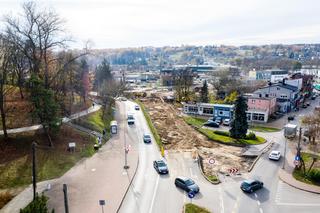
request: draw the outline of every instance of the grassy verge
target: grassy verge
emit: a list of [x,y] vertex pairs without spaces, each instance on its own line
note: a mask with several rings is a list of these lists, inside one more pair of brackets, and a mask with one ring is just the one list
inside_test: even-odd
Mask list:
[[210,181],[215,182],[219,181],[218,177],[215,175],[210,175],[206,177],[210,180]]
[[107,138],[109,138],[110,132],[110,123],[114,118],[113,119],[112,107],[109,107],[104,116],[103,115],[103,110],[101,109],[95,112],[81,118],[73,122],[84,127],[100,133],[102,133],[103,130],[106,129]]
[[14,196],[7,192],[3,192],[5,193],[0,193],[0,209],[6,205],[13,197]]
[[[296,180],[309,184],[320,186],[320,166],[316,162],[314,166],[308,174],[304,175],[304,174],[301,167],[300,171],[299,169],[295,169],[292,175]],[[306,170],[308,170],[309,167],[312,162],[312,156],[308,153],[301,153],[301,157],[302,157],[304,161],[306,166]],[[319,157],[317,161],[319,161],[320,159],[320,157]]]
[[204,208],[191,203],[187,203],[186,205],[185,203],[185,213],[210,213],[210,211]]
[[145,117],[149,127],[159,147],[162,147],[162,142],[160,137],[158,133],[156,128],[154,126],[152,122],[151,118],[148,113],[143,104],[144,103],[142,103],[138,100],[136,100],[136,103],[138,103],[144,115],[144,117]]
[[190,125],[197,127],[200,127],[198,128],[202,127],[202,126],[206,121],[205,119],[193,117],[188,116],[184,116],[186,117],[183,117],[184,121]]
[[[63,125],[63,128],[57,136],[53,137],[54,148],[36,148],[36,157],[37,175],[38,181],[42,181],[59,177],[62,175],[72,167],[81,159],[85,157],[91,157],[94,153],[93,145],[94,143],[94,139],[86,134],[76,131],[69,127]],[[32,183],[31,170],[32,161],[31,152],[31,145],[34,140],[42,147],[46,147],[48,144],[47,139],[43,134],[32,132],[27,133],[16,135],[11,137],[9,142],[5,147],[5,152],[0,153],[2,157],[0,160],[0,189],[13,188],[30,184]],[[67,152],[67,144],[70,142],[76,142],[76,149],[74,153]]]
[[282,130],[280,129],[271,127],[261,126],[254,126],[249,129],[255,131],[260,132],[277,132]]

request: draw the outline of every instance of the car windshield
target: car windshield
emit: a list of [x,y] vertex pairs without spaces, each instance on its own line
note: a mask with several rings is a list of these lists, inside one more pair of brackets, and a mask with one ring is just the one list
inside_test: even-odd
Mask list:
[[187,179],[185,182],[187,186],[193,185],[194,183],[194,181],[190,179]]
[[244,182],[243,181],[242,186],[246,188],[251,186],[250,185],[250,184],[246,182]]
[[166,167],[166,164],[163,162],[158,162],[158,167]]
[[149,139],[151,138],[150,135],[144,135],[144,138]]

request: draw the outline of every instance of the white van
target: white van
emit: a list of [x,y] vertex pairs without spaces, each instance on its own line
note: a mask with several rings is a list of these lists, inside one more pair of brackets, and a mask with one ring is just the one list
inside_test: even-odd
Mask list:
[[117,121],[113,120],[114,121],[111,121],[110,125],[111,133],[113,134],[117,134],[117,130],[118,124],[117,126]]

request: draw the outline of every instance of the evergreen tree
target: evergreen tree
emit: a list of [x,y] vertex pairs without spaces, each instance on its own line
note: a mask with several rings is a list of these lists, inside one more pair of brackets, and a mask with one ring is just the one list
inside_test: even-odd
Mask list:
[[200,96],[201,102],[206,103],[210,102],[209,101],[208,92],[208,88],[207,81],[205,80],[201,89],[201,98]]
[[231,137],[238,139],[243,138],[245,138],[248,128],[248,124],[246,115],[247,107],[246,99],[242,96],[238,96],[238,97],[235,103],[234,115],[232,116],[234,117],[231,123],[231,127],[230,132]]
[[44,81],[37,76],[36,75],[32,75],[29,82],[30,84],[30,94],[31,100],[33,104],[33,115],[39,119],[48,138],[49,142],[49,146],[53,146],[51,139],[50,134],[52,130],[58,130],[61,120],[59,117],[59,108],[54,98],[54,92],[50,89],[46,89]]
[[110,65],[107,59],[103,59],[103,60],[96,68],[95,78],[94,83],[94,89],[97,90],[102,85],[104,81],[107,81],[112,80],[112,75]]

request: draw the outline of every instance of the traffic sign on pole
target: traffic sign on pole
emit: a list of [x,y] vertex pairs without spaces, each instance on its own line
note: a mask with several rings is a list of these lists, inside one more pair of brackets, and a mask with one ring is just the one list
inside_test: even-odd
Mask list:
[[211,165],[215,163],[215,160],[212,158],[210,158],[208,162],[210,163],[208,164],[212,164]]

